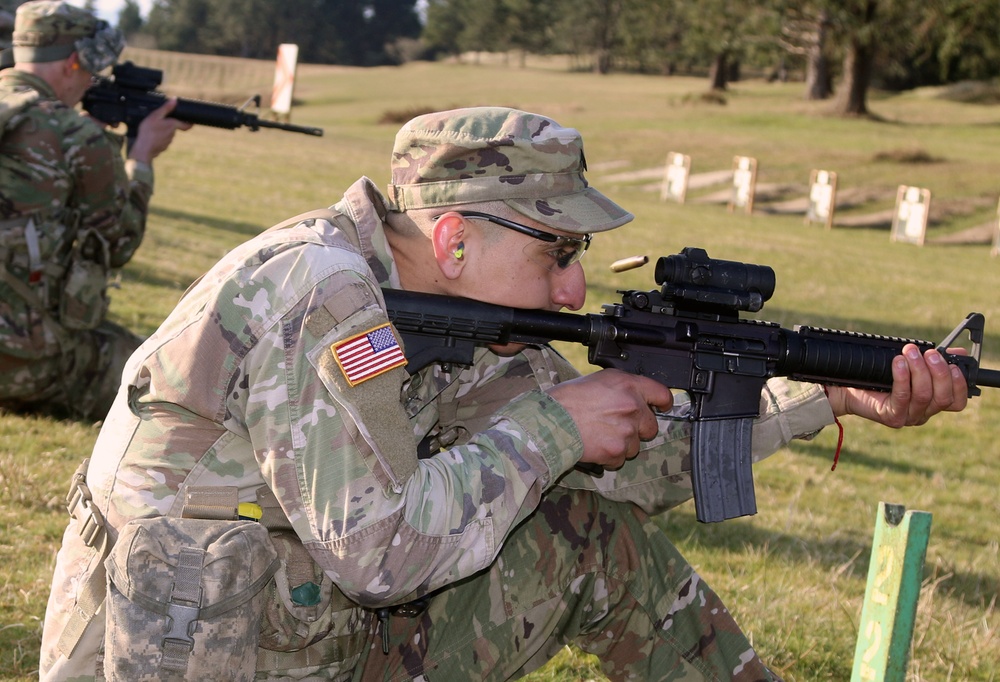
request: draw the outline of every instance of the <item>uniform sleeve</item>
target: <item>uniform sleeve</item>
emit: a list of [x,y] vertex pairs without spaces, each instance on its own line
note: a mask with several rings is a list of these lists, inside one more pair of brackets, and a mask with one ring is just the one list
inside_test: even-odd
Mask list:
[[795,439],[812,439],[825,427],[834,423],[833,411],[821,385],[774,378],[768,381],[762,393],[761,415],[754,424],[753,437],[753,460],[758,462],[782,448]]
[[[144,237],[149,207],[154,188],[154,173],[150,164],[129,159],[124,165],[127,187],[127,198],[121,214],[120,225],[122,236],[112,246],[112,267],[121,267],[131,259],[140,245]],[[117,157],[116,167],[120,167],[120,157]]]
[[70,207],[79,212],[80,229],[92,229],[105,238],[109,244],[111,267],[121,267],[131,259],[143,239],[149,203],[153,190],[153,176],[151,166],[130,161],[127,166],[122,157],[122,137],[110,131],[106,131],[86,117],[80,117],[80,122],[65,139],[66,157],[72,171],[75,187]]
[[[246,394],[246,424],[261,471],[309,552],[345,593],[360,604],[372,607],[405,601],[471,575],[491,564],[510,530],[534,510],[545,489],[576,460],[580,447],[579,434],[565,409],[541,391],[532,391],[507,404],[469,442],[449,448],[429,459],[417,461],[415,436],[400,402],[400,389],[407,373],[399,366],[366,378],[350,354],[373,343],[383,351],[393,343],[378,288],[358,274],[360,267],[331,275],[266,331],[243,360],[238,392]],[[242,291],[249,305],[264,292]],[[266,283],[266,275],[257,274],[254,280]]]

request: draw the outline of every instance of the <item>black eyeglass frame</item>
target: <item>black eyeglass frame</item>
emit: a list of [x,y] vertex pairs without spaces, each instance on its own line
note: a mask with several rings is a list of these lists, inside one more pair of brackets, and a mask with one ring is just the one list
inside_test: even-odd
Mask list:
[[[579,255],[564,267],[560,267],[560,271],[566,269],[574,263],[579,261],[589,248],[592,238],[592,234],[586,233],[579,237],[570,237],[563,235],[558,235],[538,229],[499,216],[478,211],[466,210],[456,210],[454,212],[466,218],[485,220],[545,242],[550,243],[566,242],[579,244]],[[441,215],[434,216],[434,220],[440,219]]]

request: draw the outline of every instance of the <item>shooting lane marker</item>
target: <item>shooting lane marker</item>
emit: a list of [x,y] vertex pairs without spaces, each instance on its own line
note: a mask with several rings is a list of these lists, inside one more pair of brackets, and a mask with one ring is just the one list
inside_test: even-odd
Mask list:
[[932,517],[929,512],[915,511],[907,512],[904,506],[879,502],[865,598],[862,610],[851,682],[905,682],[918,600]]
[[294,88],[299,48],[297,44],[289,43],[279,44],[270,107],[277,120],[289,122],[294,96]]

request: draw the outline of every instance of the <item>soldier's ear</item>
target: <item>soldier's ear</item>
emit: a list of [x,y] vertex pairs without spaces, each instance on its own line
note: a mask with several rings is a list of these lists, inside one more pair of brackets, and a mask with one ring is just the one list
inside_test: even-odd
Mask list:
[[462,272],[467,262],[465,245],[468,234],[466,221],[459,213],[452,211],[438,216],[432,229],[431,240],[434,252],[435,259],[442,274],[449,279],[456,279]]

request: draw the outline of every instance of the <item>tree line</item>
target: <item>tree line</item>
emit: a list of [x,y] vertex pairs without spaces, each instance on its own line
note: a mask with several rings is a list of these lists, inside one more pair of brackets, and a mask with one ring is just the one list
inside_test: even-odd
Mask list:
[[867,114],[867,93],[871,86],[893,89],[1000,77],[1000,8],[995,0],[426,0],[233,0],[155,0],[147,18],[142,17],[136,0],[126,0],[117,22],[132,44],[184,52],[271,59],[282,42],[296,42],[301,62],[366,66],[396,64],[415,58],[433,59],[486,51],[507,53],[523,59],[526,54],[569,54],[578,68],[604,73],[623,71],[665,74],[705,74],[711,89],[724,90],[747,69],[779,80],[793,76],[804,80],[807,99],[833,99],[838,110],[850,114]]
[[711,89],[724,90],[732,79],[738,79],[742,68],[753,68],[776,78],[787,78],[789,73],[799,72],[806,82],[805,97],[812,100],[835,97],[838,110],[852,114],[867,114],[867,90],[873,85],[894,89],[1000,76],[1000,8],[994,0],[988,2],[965,0],[429,0],[422,41],[433,54],[456,54],[477,50],[509,50],[572,54],[598,73],[622,70],[669,74],[707,72]]

